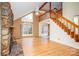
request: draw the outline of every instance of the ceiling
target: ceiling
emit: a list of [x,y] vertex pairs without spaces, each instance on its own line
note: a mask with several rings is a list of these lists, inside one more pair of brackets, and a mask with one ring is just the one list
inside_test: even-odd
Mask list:
[[14,20],[25,15],[26,14],[30,13],[30,12],[34,11],[41,6],[44,2],[10,2],[12,11],[13,11],[14,15]]

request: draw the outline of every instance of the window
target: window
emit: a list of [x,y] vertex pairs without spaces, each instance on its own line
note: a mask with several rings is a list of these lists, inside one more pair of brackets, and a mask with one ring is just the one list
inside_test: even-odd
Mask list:
[[33,14],[32,13],[22,18],[22,22],[33,22]]
[[32,36],[33,34],[33,14],[32,13],[22,18],[22,36]]
[[22,36],[31,36],[32,34],[32,23],[22,23]]

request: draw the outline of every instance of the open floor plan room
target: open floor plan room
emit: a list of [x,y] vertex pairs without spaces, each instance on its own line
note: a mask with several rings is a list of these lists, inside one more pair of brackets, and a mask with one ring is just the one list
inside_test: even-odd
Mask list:
[[79,56],[79,2],[0,2],[0,32],[0,41],[1,45],[0,46],[0,50],[1,56]]

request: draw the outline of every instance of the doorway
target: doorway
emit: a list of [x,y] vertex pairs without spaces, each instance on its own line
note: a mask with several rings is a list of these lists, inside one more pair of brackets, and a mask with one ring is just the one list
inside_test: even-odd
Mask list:
[[50,24],[46,23],[42,25],[41,32],[42,37],[49,38],[50,36]]

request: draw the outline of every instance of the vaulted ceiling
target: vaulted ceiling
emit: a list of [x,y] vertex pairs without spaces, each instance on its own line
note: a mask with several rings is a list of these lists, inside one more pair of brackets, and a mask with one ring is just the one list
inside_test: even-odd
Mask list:
[[10,2],[12,11],[13,11],[14,15],[14,19],[16,19],[23,16],[24,15],[29,13],[30,12],[34,11],[41,6],[44,2]]

